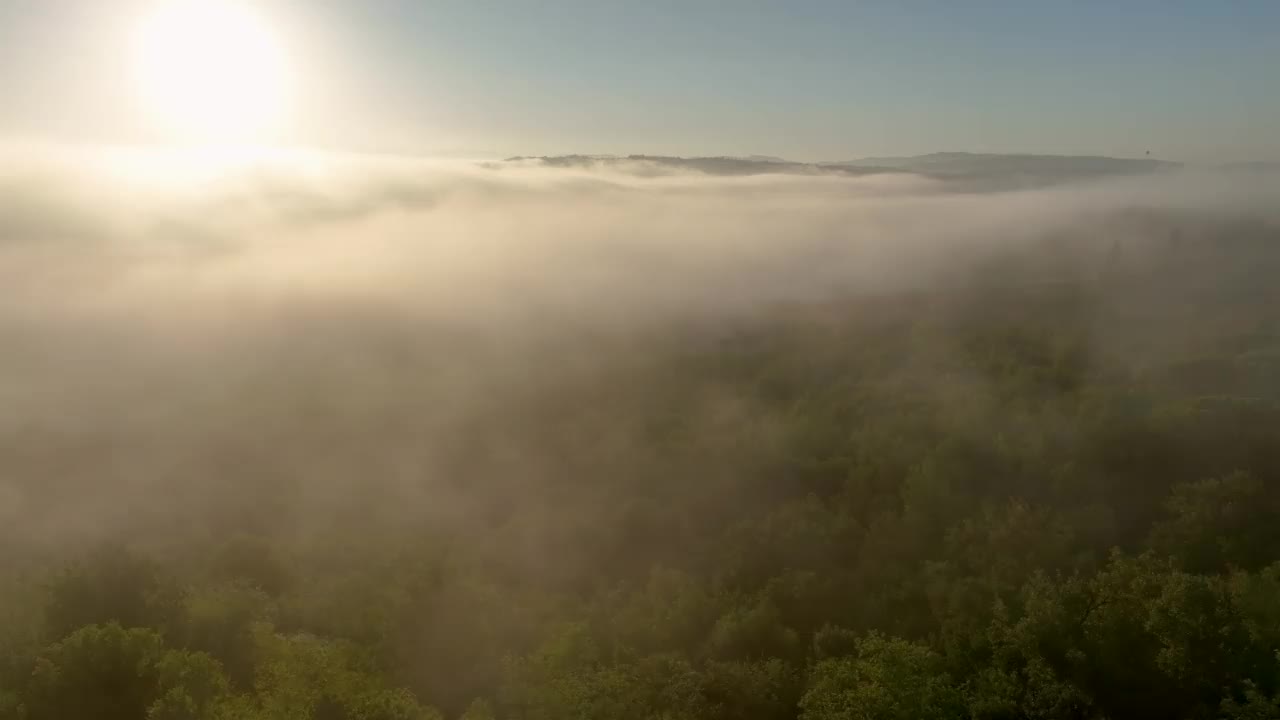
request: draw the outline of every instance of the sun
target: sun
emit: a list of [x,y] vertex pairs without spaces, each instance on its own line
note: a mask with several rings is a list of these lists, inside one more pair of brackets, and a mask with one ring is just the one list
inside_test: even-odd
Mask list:
[[148,121],[170,138],[203,144],[259,142],[278,130],[286,112],[287,73],[285,53],[268,25],[249,6],[234,0],[167,0],[140,24],[135,41],[136,83]]

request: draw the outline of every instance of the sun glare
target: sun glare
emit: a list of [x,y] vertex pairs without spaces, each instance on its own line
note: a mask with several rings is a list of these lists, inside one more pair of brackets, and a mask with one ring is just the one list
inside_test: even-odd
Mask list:
[[286,107],[287,73],[283,50],[265,22],[246,5],[234,0],[168,0],[141,24],[136,41],[137,84],[146,113],[162,132],[176,140],[206,144],[256,142],[264,141],[281,124]]

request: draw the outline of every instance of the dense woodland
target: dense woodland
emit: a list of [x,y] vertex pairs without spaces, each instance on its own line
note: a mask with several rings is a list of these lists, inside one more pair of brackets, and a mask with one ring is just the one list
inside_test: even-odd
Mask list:
[[[987,254],[951,275],[876,293],[757,308],[752,312],[543,343],[461,398],[434,394],[457,377],[427,361],[400,324],[381,333],[362,318],[343,317],[384,360],[377,374],[356,377],[335,365],[288,376],[298,391],[238,423],[255,431],[199,425],[200,469],[171,462],[119,509],[111,453],[144,452],[143,440],[28,427],[5,434],[0,479],[26,498],[27,513],[72,505],[75,492],[124,514],[120,522],[82,531],[5,527],[0,599],[0,718],[7,720],[455,720],[816,720],[964,718],[1280,718],[1280,229],[1253,221],[1135,212]],[[211,377],[211,396],[233,405],[261,396],[261,378]],[[283,462],[284,448],[301,449],[309,464]],[[84,478],[97,471],[110,478],[88,490]],[[327,358],[323,338],[306,351]]]

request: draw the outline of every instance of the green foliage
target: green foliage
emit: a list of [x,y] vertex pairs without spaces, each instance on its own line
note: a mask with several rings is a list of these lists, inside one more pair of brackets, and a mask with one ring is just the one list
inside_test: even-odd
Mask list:
[[188,588],[182,600],[180,613],[170,637],[171,641],[186,648],[206,652],[221,662],[233,684],[243,690],[252,686],[258,650],[256,637],[264,627],[270,627],[275,619],[275,610],[271,599],[259,590],[239,584]]
[[286,637],[260,627],[256,637],[258,645],[258,675],[255,681],[255,710],[264,718],[309,718],[313,720],[437,720],[438,713],[419,704],[415,697],[406,690],[392,688],[363,661],[356,649],[346,644],[304,635]]
[[801,648],[797,633],[785,625],[779,609],[770,598],[763,596],[733,607],[716,621],[708,641],[708,651],[714,658],[730,658],[765,659],[772,657],[793,658]]
[[45,636],[49,639],[59,639],[84,626],[114,622],[126,627],[162,627],[171,616],[177,595],[155,564],[148,559],[118,546],[107,546],[92,553],[85,560],[62,569],[49,583],[49,597],[45,610]]
[[1277,509],[1266,493],[1264,484],[1242,471],[1221,477],[1176,485],[1166,503],[1168,518],[1153,527],[1151,546],[1179,558],[1186,568],[1194,572],[1209,572],[1228,566],[1253,569],[1277,560],[1280,552],[1280,523],[1276,523]]
[[819,661],[827,659],[856,655],[859,637],[855,631],[830,625],[826,625],[814,635],[813,646],[813,657]]
[[25,717],[29,720],[52,720],[79,717],[92,717],[107,720],[169,720],[175,718],[196,719],[205,718],[213,706],[227,696],[228,686],[219,664],[207,655],[165,649],[161,636],[154,631],[138,628],[127,630],[113,623],[106,625],[86,626],[44,650],[35,661],[25,693]]
[[230,691],[229,684],[218,661],[205,653],[169,650],[162,655],[156,666],[157,684],[164,691],[148,710],[148,720],[188,720],[207,716],[213,708],[225,700]]
[[937,720],[958,716],[962,707],[960,690],[942,670],[942,659],[925,646],[873,633],[856,643],[855,655],[819,661],[813,668],[807,690],[799,702],[803,720]]
[[443,716],[473,720],[846,720],[879,718],[1090,719],[1142,717],[1251,719],[1280,717],[1280,363],[1280,310],[1270,277],[1243,289],[1200,274],[1205,262],[1225,276],[1280,266],[1280,251],[1251,263],[1203,247],[1195,263],[1162,265],[1141,278],[937,290],[769,312],[708,335],[656,332],[625,352],[562,358],[572,371],[503,385],[454,428],[416,422],[367,430],[390,451],[332,471],[372,483],[394,474],[396,507],[376,487],[342,496],[343,511],[313,516],[312,498],[287,483],[257,492],[224,477],[245,517],[198,512],[211,526],[152,538],[71,557],[63,548],[8,552],[0,595],[0,720],[430,720]]
[[798,667],[778,658],[765,660],[712,661],[704,667],[701,674],[701,690],[706,706],[707,717],[729,720],[733,718],[757,718],[761,720],[783,720],[793,717],[803,686],[803,674]]
[[1280,698],[1268,697],[1262,693],[1251,683],[1247,683],[1241,700],[1231,697],[1224,699],[1220,713],[1220,717],[1224,720],[1275,720],[1280,717]]
[[579,646],[566,655],[564,641],[577,646],[581,641],[564,638],[527,659],[514,664],[502,693],[502,703],[510,714],[535,720],[550,720],[567,717],[630,720],[645,720],[650,718],[693,718],[704,716],[705,710],[696,671],[684,660],[674,655],[654,655],[623,663],[610,664],[593,660],[593,652],[589,646]]

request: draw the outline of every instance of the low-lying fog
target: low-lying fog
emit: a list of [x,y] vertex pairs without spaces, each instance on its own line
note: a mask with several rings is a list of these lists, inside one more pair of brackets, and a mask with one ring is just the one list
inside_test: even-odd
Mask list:
[[[6,151],[0,174],[0,526],[30,542],[177,526],[222,502],[283,513],[295,521],[350,510],[395,517],[410,506],[418,518],[456,519],[470,472],[456,461],[482,418],[501,417],[521,399],[566,384],[616,383],[619,369],[641,364],[660,337],[714,337],[777,307],[967,286],[988,279],[995,258],[1049,246],[1028,276],[1000,276],[999,282],[1051,282],[1098,272],[1120,248],[1213,232],[1219,227],[1265,228],[1280,212],[1275,176],[1194,170],[1084,182],[1026,191],[970,193],[918,175],[765,174],[727,177],[616,164],[603,167],[289,155],[235,160],[44,148]],[[531,458],[527,443],[503,457],[476,459],[488,470],[554,466]],[[600,427],[583,445],[608,441]]]

